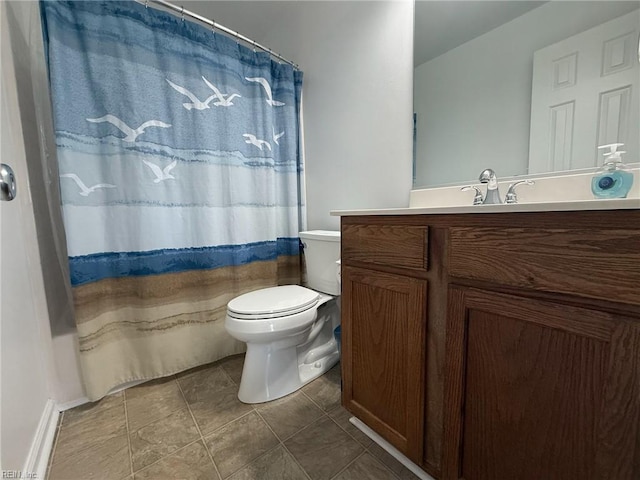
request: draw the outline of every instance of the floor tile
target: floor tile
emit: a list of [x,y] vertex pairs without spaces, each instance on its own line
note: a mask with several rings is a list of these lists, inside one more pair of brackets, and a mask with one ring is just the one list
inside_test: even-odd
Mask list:
[[49,480],[84,480],[88,479],[103,480],[119,480],[128,477],[131,473],[131,468],[127,436],[124,434],[92,445],[78,453],[62,457],[51,466]]
[[230,480],[308,480],[304,472],[287,451],[280,445],[240,470],[228,479]]
[[327,480],[335,475],[359,455],[363,450],[362,446],[339,427],[328,417],[324,417],[295,435],[284,443],[287,448],[313,480]]
[[124,407],[124,403],[104,410],[99,409],[86,414],[82,421],[78,421],[68,426],[62,425],[59,434],[54,462],[61,458],[66,458],[96,443],[125,434],[126,430]]
[[127,392],[126,397],[127,416],[130,431],[135,431],[148,424],[165,417],[177,410],[186,408],[186,404],[179,387],[175,379],[171,379],[163,382],[156,382],[152,385],[147,386],[143,388],[138,387],[131,389],[131,393]]
[[320,377],[303,387],[303,391],[317,404],[325,411],[331,410],[341,404],[341,388],[340,363]]
[[108,395],[96,402],[91,402],[68,410],[64,412],[59,421],[59,425],[62,425],[62,420],[64,420],[64,426],[67,427],[87,419],[100,412],[121,404],[124,400],[123,392],[119,392],[116,394]]
[[222,477],[225,478],[277,445],[279,441],[259,415],[254,411],[220,429],[204,439]]
[[134,472],[143,468],[155,462],[164,456],[174,452],[199,438],[199,433],[187,409],[177,411],[130,434],[131,450]]
[[300,391],[280,399],[260,405],[257,409],[265,420],[281,440],[286,439],[304,427],[310,424],[323,415],[323,412],[301,392]]
[[188,403],[193,403],[204,400],[213,394],[229,387],[237,387],[223,368],[216,363],[215,366],[210,366],[193,369],[178,376],[178,381],[182,389],[184,396]]
[[[110,480],[222,480],[349,480],[416,479],[412,472],[379,447],[349,422],[350,413],[340,405],[340,365],[334,368],[299,391],[276,401],[258,405],[242,404],[237,397],[245,355],[237,355],[178,375],[148,382],[89,405],[68,411],[62,417],[48,475],[53,480],[99,479]],[[125,405],[129,424],[129,439],[125,417]]]
[[402,480],[413,480],[418,479],[418,477],[390,454],[376,443],[374,443],[367,449],[370,453],[384,464],[397,476]]
[[240,417],[253,410],[252,406],[240,402],[237,397],[238,387],[234,383],[232,386],[216,391],[208,391],[206,395],[197,394],[191,397],[196,399],[196,401],[188,404],[203,434],[206,435],[212,432],[218,428]]
[[175,382],[175,378],[174,374],[169,376],[160,378],[148,381],[125,390],[125,397],[127,401],[137,398],[143,397],[157,390],[159,386]]
[[328,413],[329,416],[344,430],[359,442],[365,448],[373,444],[373,440],[348,421],[353,415],[343,407],[339,406]]
[[231,357],[226,358],[220,362],[220,365],[235,383],[238,385],[240,384],[244,363],[245,354],[241,354],[239,355],[235,355]]
[[140,471],[135,474],[135,480],[219,480],[219,477],[206,449],[201,441],[199,441],[187,446],[168,456],[163,458],[156,463]]
[[369,453],[365,453],[349,466],[334,479],[337,480],[397,480],[394,474],[386,467]]

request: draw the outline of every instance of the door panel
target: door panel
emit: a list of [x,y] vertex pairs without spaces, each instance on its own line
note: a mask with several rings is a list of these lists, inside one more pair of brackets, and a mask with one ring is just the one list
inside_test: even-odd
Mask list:
[[426,312],[426,281],[352,267],[343,267],[342,274],[343,302],[342,306],[344,403],[347,408],[415,462],[421,464],[424,438],[424,391]]
[[640,404],[638,356],[640,352],[640,322],[615,314],[529,298],[469,288],[451,288],[448,325],[447,382],[445,404],[449,408],[445,422],[444,479],[489,480],[515,477],[519,480],[616,478],[629,480],[640,477],[637,464]]
[[533,323],[476,310],[469,310],[468,339],[465,397],[469,400],[465,408],[463,428],[462,468],[463,478],[471,480],[508,478],[529,479],[551,478],[548,473],[553,472],[554,478],[589,478],[595,456],[595,436],[593,430],[603,395],[604,374],[610,346],[605,342]]

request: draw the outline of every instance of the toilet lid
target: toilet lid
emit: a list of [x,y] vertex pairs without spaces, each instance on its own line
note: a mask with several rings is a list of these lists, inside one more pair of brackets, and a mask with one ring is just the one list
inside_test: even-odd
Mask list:
[[273,315],[283,316],[303,311],[311,307],[317,303],[319,299],[319,294],[312,290],[296,285],[289,285],[262,289],[247,293],[239,296],[230,301],[227,307],[229,312],[245,315],[249,315],[259,317],[264,315],[275,316]]

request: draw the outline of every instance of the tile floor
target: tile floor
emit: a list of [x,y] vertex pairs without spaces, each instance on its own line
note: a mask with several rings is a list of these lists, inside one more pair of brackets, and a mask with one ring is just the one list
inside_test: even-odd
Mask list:
[[413,474],[348,422],[350,415],[340,404],[340,374],[339,365],[295,393],[276,401],[257,405],[242,404],[236,398],[244,356],[239,355],[176,375],[149,382],[105,398],[98,402],[66,411],[61,417],[48,474],[49,480],[144,480],[227,480],[317,480],[416,479]]

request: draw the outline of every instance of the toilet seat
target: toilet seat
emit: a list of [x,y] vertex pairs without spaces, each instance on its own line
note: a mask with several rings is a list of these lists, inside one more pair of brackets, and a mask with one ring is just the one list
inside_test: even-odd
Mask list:
[[254,320],[273,319],[292,316],[310,309],[317,305],[320,298],[318,292],[296,285],[286,285],[261,289],[244,294],[230,301],[227,307],[227,312],[230,317],[240,320]]

